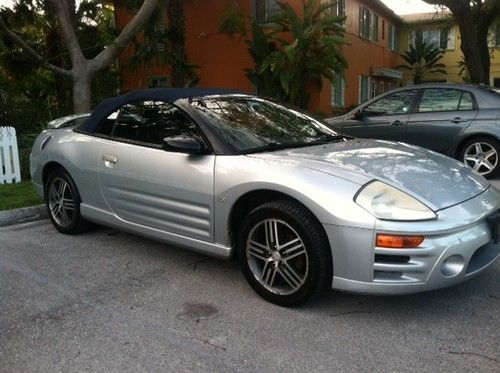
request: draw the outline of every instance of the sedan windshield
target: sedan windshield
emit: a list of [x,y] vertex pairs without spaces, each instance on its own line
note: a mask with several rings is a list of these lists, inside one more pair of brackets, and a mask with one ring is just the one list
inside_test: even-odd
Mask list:
[[314,145],[343,140],[346,137],[338,135],[320,122],[310,116],[295,109],[286,107],[275,102],[255,97],[228,97],[206,98],[192,102],[193,106],[206,116],[219,133],[224,141],[241,153],[248,153]]

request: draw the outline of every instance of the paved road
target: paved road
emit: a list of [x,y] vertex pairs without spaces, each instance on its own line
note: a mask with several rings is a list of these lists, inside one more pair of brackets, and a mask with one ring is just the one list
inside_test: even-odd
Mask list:
[[449,371],[500,372],[500,261],[476,279],[452,288],[418,295],[394,297],[368,297],[332,292],[323,298],[300,308],[286,309],[264,302],[248,287],[235,262],[225,262],[164,245],[132,235],[103,228],[78,236],[67,236],[57,233],[47,220],[0,229],[0,371],[124,371],[277,371]]

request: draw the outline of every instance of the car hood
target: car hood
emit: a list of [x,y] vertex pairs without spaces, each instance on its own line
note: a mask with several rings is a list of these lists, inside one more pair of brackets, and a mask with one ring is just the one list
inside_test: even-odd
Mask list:
[[365,139],[356,139],[343,142],[256,154],[251,156],[281,162],[289,162],[293,160],[300,166],[349,180],[362,185],[372,180],[377,179],[385,182],[412,195],[435,211],[452,206],[474,197],[486,190],[489,186],[488,181],[457,161],[453,159],[423,148],[406,144],[386,141]]

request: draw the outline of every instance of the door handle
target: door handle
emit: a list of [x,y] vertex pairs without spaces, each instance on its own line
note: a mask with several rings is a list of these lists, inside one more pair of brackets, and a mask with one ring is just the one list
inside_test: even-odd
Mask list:
[[450,122],[455,123],[461,123],[466,122],[468,121],[459,117],[456,117],[452,119],[451,118]]
[[394,126],[399,126],[404,124],[405,123],[399,120],[395,120],[389,123],[391,124],[389,125]]
[[103,155],[102,159],[103,159],[105,166],[110,167],[111,167],[118,162],[118,158],[116,156],[105,154],[107,155]]

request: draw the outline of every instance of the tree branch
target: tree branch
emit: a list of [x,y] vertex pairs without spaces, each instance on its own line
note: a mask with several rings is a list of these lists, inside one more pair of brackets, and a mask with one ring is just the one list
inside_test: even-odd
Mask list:
[[154,11],[158,5],[158,0],[144,0],[143,4],[131,21],[127,24],[120,34],[113,43],[109,45],[93,59],[92,58],[90,68],[95,72],[100,70],[112,63],[131,41],[136,34],[142,30]]
[[66,77],[72,77],[72,72],[68,70],[58,67],[52,64],[47,61],[27,44],[24,40],[15,33],[10,30],[5,23],[2,16],[0,14],[0,29],[16,44],[23,49],[26,53],[32,57],[37,61],[44,67],[49,70],[57,74],[62,75]]
[[85,58],[84,57],[74,30],[72,20],[70,16],[66,1],[56,0],[49,0],[55,12],[60,27],[61,33],[60,33],[65,45],[68,50],[72,63],[73,67],[82,63]]

